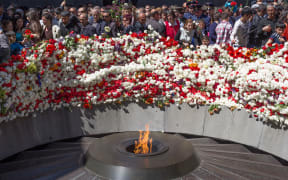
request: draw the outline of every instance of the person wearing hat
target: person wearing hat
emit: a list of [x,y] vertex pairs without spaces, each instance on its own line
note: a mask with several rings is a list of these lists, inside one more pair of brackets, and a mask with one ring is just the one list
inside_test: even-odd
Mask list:
[[212,2],[208,2],[204,5],[207,7],[207,15],[208,17],[212,17],[214,15],[215,11],[215,7],[213,3]]
[[194,21],[199,21],[200,19],[204,19],[205,23],[208,28],[209,25],[209,20],[208,16],[207,16],[203,14],[203,9],[201,9],[206,7],[202,7],[199,3],[198,5],[198,1],[190,1],[188,8],[188,12],[184,14],[184,18],[188,19],[192,19]]
[[79,20],[78,20],[76,16],[72,15],[71,17],[70,14],[68,11],[64,11],[62,12],[61,13],[61,19],[59,23],[60,31],[59,29],[60,36],[65,36],[69,34],[72,30],[75,33],[80,33],[80,27],[78,23]]
[[195,5],[194,1],[192,1],[194,2],[190,1],[186,3],[187,12],[185,13],[184,14],[184,18],[187,19],[192,19],[193,15],[194,15],[194,11]]
[[24,10],[23,10],[19,8],[17,9],[16,9],[15,13],[16,13],[20,14],[23,19],[24,15]]
[[59,15],[61,15],[59,23],[60,30],[60,34],[61,36],[65,36],[69,34],[69,30],[67,26],[69,25],[69,21],[70,13],[68,11],[64,11]]

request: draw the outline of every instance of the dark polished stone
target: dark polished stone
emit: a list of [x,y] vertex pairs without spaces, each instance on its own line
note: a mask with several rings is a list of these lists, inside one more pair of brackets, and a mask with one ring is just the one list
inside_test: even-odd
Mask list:
[[180,136],[171,135],[158,132],[152,132],[150,136],[153,140],[156,147],[152,150],[151,154],[143,155],[135,155],[127,150],[125,153],[125,149],[131,147],[131,140],[134,140],[138,138],[139,134],[138,132],[128,132],[124,133],[119,133],[95,140],[90,146],[86,155],[86,159],[85,166],[98,175],[109,178],[122,180],[145,179],[153,180],[168,179],[181,177],[191,172],[199,166],[200,160],[197,155],[192,144],[184,138]]

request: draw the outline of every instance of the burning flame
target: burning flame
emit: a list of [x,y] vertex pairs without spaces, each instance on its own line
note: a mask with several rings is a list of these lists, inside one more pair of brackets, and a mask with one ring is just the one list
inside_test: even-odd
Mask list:
[[147,129],[143,132],[144,131],[139,131],[139,140],[137,141],[135,141],[135,145],[134,152],[136,154],[147,154],[152,152],[152,138],[149,138],[150,131],[149,130],[149,125],[145,125],[145,129]]

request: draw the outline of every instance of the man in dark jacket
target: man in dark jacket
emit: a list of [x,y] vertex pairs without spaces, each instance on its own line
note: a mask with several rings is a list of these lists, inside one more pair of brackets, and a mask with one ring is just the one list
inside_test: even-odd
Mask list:
[[133,29],[134,29],[133,31],[137,33],[142,33],[146,30],[147,30],[146,20],[146,16],[145,13],[139,13],[137,22],[135,24]]
[[90,22],[92,25],[93,26],[95,27],[97,35],[100,35],[100,24],[102,20],[100,18],[100,10],[96,9],[93,9],[91,13],[92,13],[93,18]]
[[154,30],[158,32],[161,36],[165,36],[165,26],[161,23],[159,22],[160,18],[160,15],[158,11],[155,10],[151,12],[151,16],[152,16],[150,20],[145,23],[149,26],[150,24]]
[[60,30],[60,34],[61,36],[65,36],[69,34],[72,30],[73,31],[76,33],[80,33],[80,26],[79,26],[77,17],[73,15],[71,17],[70,14],[68,11],[63,11],[61,14],[61,20],[59,24]]
[[249,34],[248,47],[251,48],[258,47],[256,48],[261,47],[262,39],[258,37],[257,32],[257,27],[259,23],[264,17],[266,9],[266,6],[262,4],[260,4],[255,8],[256,14],[254,14],[254,15],[251,22],[250,23],[249,30]]
[[95,34],[96,34],[96,28],[89,23],[88,20],[88,15],[86,13],[82,13],[79,17],[80,24],[81,30],[80,29],[80,34],[84,34],[83,35],[91,37],[92,36]]
[[119,28],[116,24],[115,22],[112,22],[112,18],[110,12],[107,10],[106,9],[104,13],[103,11],[103,20],[100,24],[100,35],[104,35],[103,34],[108,36],[109,37],[116,37],[119,32]]
[[276,21],[277,23],[276,11],[273,5],[267,5],[267,17],[266,17],[259,21],[259,23],[257,27],[257,36],[262,39],[261,44],[261,46],[264,46],[267,41],[274,31],[275,29]]

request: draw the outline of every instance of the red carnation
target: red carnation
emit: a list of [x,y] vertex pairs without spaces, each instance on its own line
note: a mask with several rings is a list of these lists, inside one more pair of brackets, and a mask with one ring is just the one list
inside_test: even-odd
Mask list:
[[24,33],[26,35],[31,35],[32,33],[30,29],[26,29]]
[[236,6],[238,4],[234,1],[232,1],[230,5],[232,6]]

